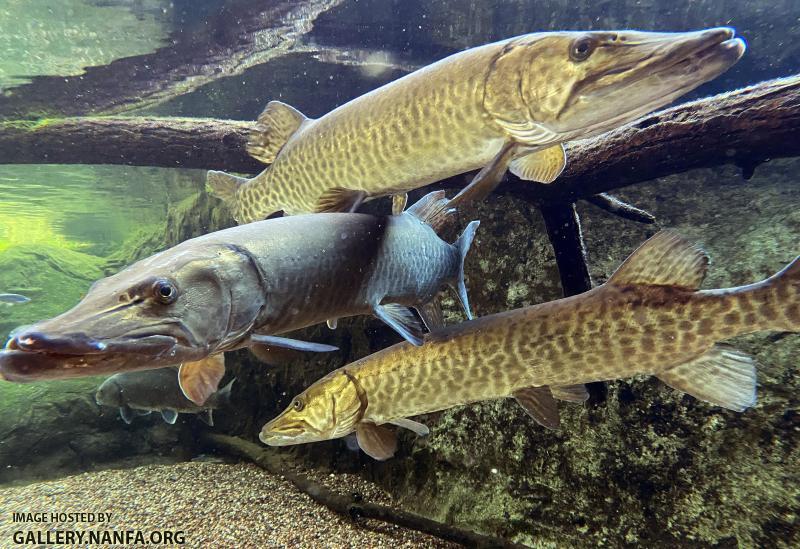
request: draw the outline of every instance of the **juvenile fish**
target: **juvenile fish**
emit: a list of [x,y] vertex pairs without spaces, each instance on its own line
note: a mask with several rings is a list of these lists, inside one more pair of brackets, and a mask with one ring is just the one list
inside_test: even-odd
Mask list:
[[555,399],[578,401],[587,399],[584,383],[631,377],[638,374],[652,374],[672,387],[707,402],[739,412],[756,404],[756,373],[752,357],[718,342],[738,335],[765,330],[800,332],[800,256],[778,274],[755,284],[728,289],[698,290],[706,273],[708,258],[704,252],[670,231],[662,231],[636,250],[606,283],[583,294],[465,322],[430,334],[424,346],[395,345],[330,373],[300,394],[281,415],[265,425],[259,437],[266,444],[280,446],[342,437],[355,431],[361,449],[376,459],[388,459],[396,447],[395,433],[386,426],[390,423],[425,435],[428,428],[407,418],[486,399],[513,398],[540,424],[553,428],[559,426]]
[[0,293],[0,303],[13,304],[18,304],[27,303],[31,301],[31,299],[25,296],[20,294],[8,293]]
[[132,422],[134,415],[146,415],[152,412],[160,413],[165,422],[173,425],[176,421],[179,413],[195,414],[209,426],[213,426],[213,411],[228,404],[234,379],[223,388],[211,394],[203,405],[199,406],[185,397],[179,385],[178,368],[167,367],[157,369],[118,373],[105,380],[96,391],[95,399],[98,405],[119,408],[120,417],[128,424]]
[[363,200],[385,195],[402,193],[457,174],[484,167],[487,182],[496,183],[508,167],[521,179],[551,183],[565,167],[564,142],[594,136],[655,110],[727,70],[745,53],[745,43],[729,28],[715,28],[696,32],[660,33],[630,31],[556,32],[528,34],[460,52],[359,97],[317,119],[309,119],[295,109],[278,101],[269,102],[247,144],[248,153],[270,166],[255,178],[246,179],[215,171],[208,172],[207,187],[229,205],[238,223],[256,222],[282,210],[287,215],[309,212],[354,211]]
[[410,308],[416,308],[430,329],[442,323],[436,295],[445,284],[454,287],[466,313],[470,316],[462,265],[479,223],[473,220],[453,245],[442,240],[435,231],[453,211],[447,208],[443,191],[428,194],[401,215],[319,214],[279,218],[232,228],[192,239],[134,264],[115,275],[96,282],[78,305],[61,315],[15,331],[0,356],[0,375],[11,382],[106,374],[181,364],[179,380],[186,396],[199,405],[215,391],[224,372],[223,352],[250,347],[260,358],[284,349],[303,351],[332,351],[335,347],[289,339],[277,335],[327,321],[332,327],[338,318],[372,313],[414,344],[421,344],[423,328]]

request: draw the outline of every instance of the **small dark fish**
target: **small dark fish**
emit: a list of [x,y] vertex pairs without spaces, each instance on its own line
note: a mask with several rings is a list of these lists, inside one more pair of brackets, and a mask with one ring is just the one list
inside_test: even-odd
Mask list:
[[129,425],[135,415],[146,415],[152,412],[159,412],[166,423],[172,424],[176,422],[178,413],[198,414],[201,420],[213,427],[213,410],[228,404],[233,380],[220,390],[212,394],[201,407],[185,397],[180,387],[177,366],[150,370],[127,372],[116,374],[106,379],[97,390],[95,398],[98,405],[118,407],[121,418]]
[[15,304],[29,303],[31,299],[25,296],[20,294],[8,293],[0,293],[0,303]]

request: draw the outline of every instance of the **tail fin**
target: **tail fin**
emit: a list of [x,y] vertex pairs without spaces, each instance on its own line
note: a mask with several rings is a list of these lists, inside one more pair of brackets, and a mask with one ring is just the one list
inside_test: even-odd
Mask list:
[[783,269],[762,283],[774,294],[774,301],[777,305],[777,309],[774,324],[770,329],[783,330],[793,332],[800,332],[800,256],[798,256]]
[[435,232],[443,227],[456,210],[448,206],[449,202],[445,197],[445,192],[440,190],[429,193],[424,196],[406,210],[406,212],[411,214],[430,226]]
[[228,174],[224,172],[211,170],[207,172],[206,185],[206,189],[209,193],[225,202],[230,207],[234,206],[236,199],[236,193],[239,188],[248,181],[248,179]]
[[472,320],[473,316],[469,304],[467,292],[464,280],[464,264],[465,258],[469,250],[480,222],[476,220],[469,223],[464,231],[454,244],[458,248],[460,255],[460,262],[458,272],[455,280],[451,282],[451,286],[455,291],[468,319]]

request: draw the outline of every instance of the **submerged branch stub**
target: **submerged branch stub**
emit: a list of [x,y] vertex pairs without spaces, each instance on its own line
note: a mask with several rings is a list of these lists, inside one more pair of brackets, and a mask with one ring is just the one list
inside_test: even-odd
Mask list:
[[[567,152],[568,161],[565,174],[549,185],[535,184],[509,175],[497,191],[513,194],[536,204],[568,203],[632,184],[691,169],[730,163],[742,165],[770,158],[800,156],[800,74],[791,77],[763,82],[750,87],[684,104],[647,116],[633,123],[589,140],[570,143]],[[182,168],[219,169],[231,172],[258,173],[265,167],[247,155],[244,144],[254,123],[205,119],[151,118],[94,118],[0,122],[0,163],[47,163],[116,164]],[[434,184],[431,188],[462,188],[465,182],[462,175]]]
[[281,463],[281,459],[261,446],[237,437],[210,433],[204,433],[201,440],[203,444],[219,452],[247,459],[271,473],[285,477],[296,487],[315,501],[342,515],[355,519],[362,518],[379,520],[424,533],[471,547],[492,548],[513,548],[520,549],[526,546],[498,538],[487,536],[439,522],[411,513],[378,504],[362,501],[357,502],[351,497],[335,492],[304,475],[295,472]]

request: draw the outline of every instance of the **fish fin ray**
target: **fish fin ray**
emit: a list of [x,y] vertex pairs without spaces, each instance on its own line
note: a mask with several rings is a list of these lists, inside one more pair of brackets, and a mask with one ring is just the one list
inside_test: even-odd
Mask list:
[[553,397],[556,399],[568,402],[582,403],[588,401],[589,395],[585,384],[577,384],[576,385],[550,386],[550,390]]
[[419,436],[422,437],[428,436],[430,432],[429,428],[425,425],[419,422],[414,421],[406,418],[401,418],[388,421],[387,423],[406,429],[410,430]]
[[378,304],[373,307],[374,314],[381,320],[392,328],[405,339],[414,345],[419,346],[423,343],[423,333],[422,326],[411,310],[407,307],[397,304]]
[[246,149],[249,155],[266,164],[271,164],[288,141],[309,119],[294,107],[279,101],[270,101],[257,119],[255,127],[249,134]]
[[374,459],[381,461],[389,459],[396,453],[397,447],[397,438],[395,432],[384,426],[380,426],[370,423],[360,423],[356,428],[356,436],[359,447],[367,454]]
[[430,301],[415,308],[422,319],[428,331],[433,331],[444,327],[444,320],[440,300],[438,296],[436,296]]
[[207,409],[198,414],[201,421],[202,421],[210,427],[214,427],[213,413],[213,409]]
[[319,198],[314,213],[337,212],[352,213],[356,211],[366,198],[368,194],[364,191],[354,190],[341,187],[336,187],[326,190]]
[[241,186],[247,183],[248,179],[230,174],[221,171],[209,170],[206,176],[206,190],[212,195],[223,201],[226,205],[231,206],[236,203],[236,193]]
[[119,414],[121,418],[126,424],[130,425],[132,422],[134,416],[133,411],[129,406],[126,405],[119,408]]
[[547,184],[552,183],[563,171],[566,165],[566,153],[563,144],[557,144],[552,146],[522,155],[510,161],[509,170],[516,176],[524,180]]
[[456,279],[449,284],[457,295],[459,301],[468,320],[473,320],[473,315],[470,308],[467,289],[466,288],[464,270],[464,264],[466,256],[471,246],[480,223],[476,220],[469,223],[461,235],[454,244],[458,248],[460,255],[460,260],[459,267]]
[[698,289],[706,275],[709,259],[704,250],[688,241],[672,230],[662,230],[642,244],[614,273],[609,279],[608,283],[622,286],[629,285],[649,285],[672,286],[692,290]]
[[320,343],[310,342],[294,339],[276,336],[253,334],[250,337],[250,343],[270,347],[274,347],[304,352],[330,352],[338,350],[338,347]]
[[169,409],[164,409],[160,411],[162,419],[167,423],[172,425],[176,423],[178,416],[177,410]]
[[399,194],[394,194],[392,197],[392,215],[401,215],[405,209],[408,201],[408,193],[401,193]]
[[711,350],[696,358],[673,367],[657,374],[658,378],[669,386],[706,402],[739,412],[755,405],[756,399],[756,373],[754,359],[730,346],[724,345],[715,345]]
[[556,401],[551,394],[547,386],[531,387],[516,390],[511,394],[523,408],[537,423],[546,428],[554,430],[559,428],[560,422],[560,418]]
[[406,212],[414,216],[431,227],[435,231],[440,230],[447,222],[448,218],[454,214],[456,210],[450,207],[444,191],[439,190],[428,193],[408,208]]
[[179,385],[182,391],[187,398],[199,406],[203,405],[212,394],[217,391],[218,385],[225,373],[224,353],[219,353],[194,362],[186,362],[181,365],[178,373]]
[[455,209],[462,205],[476,202],[484,199],[495,190],[502,181],[508,168],[510,161],[517,149],[517,144],[513,142],[507,142],[489,163],[475,175],[468,185],[461,190],[455,197],[448,202],[448,206]]

